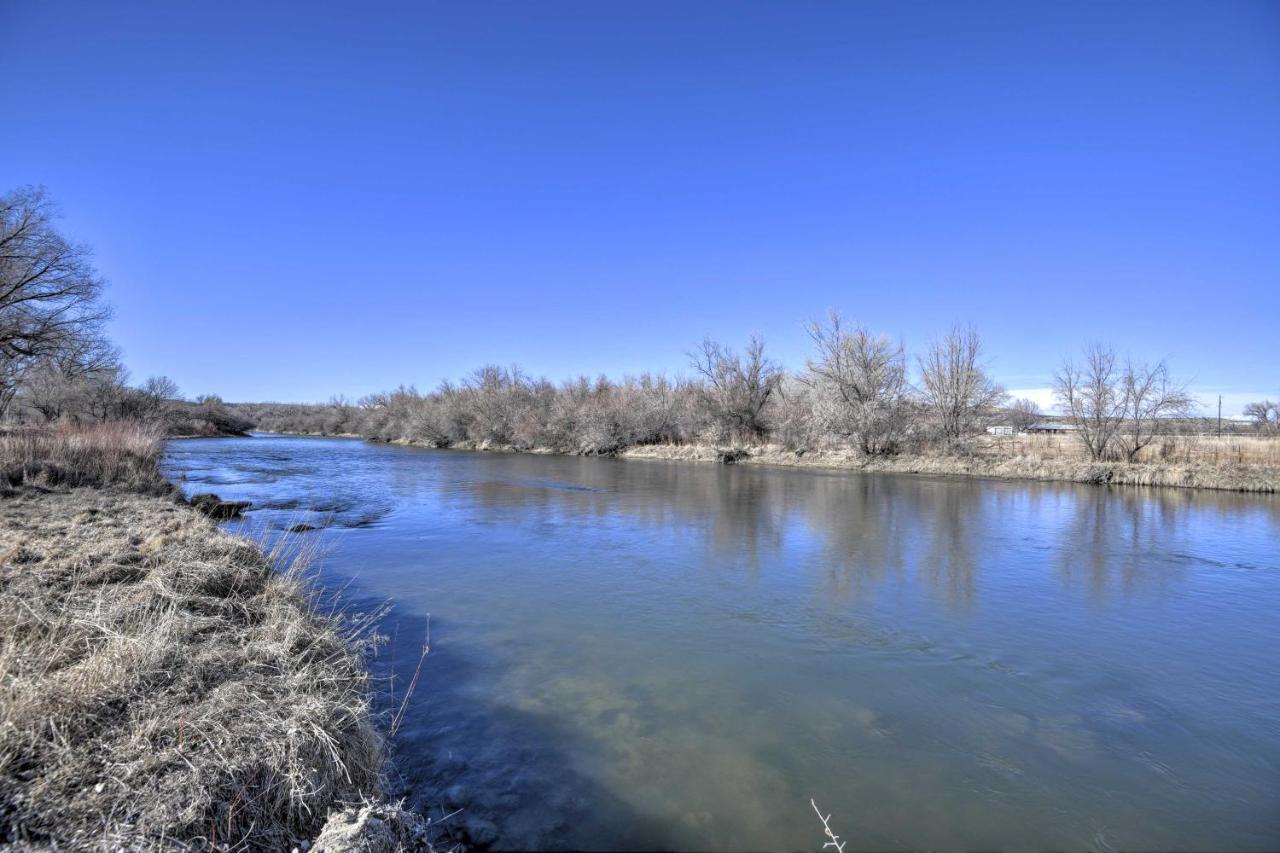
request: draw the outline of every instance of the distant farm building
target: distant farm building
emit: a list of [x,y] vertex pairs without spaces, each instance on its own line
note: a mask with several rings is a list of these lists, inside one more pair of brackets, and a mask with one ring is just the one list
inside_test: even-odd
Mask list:
[[1033,434],[1069,434],[1074,432],[1077,428],[1075,425],[1050,422],[1042,422],[1027,427],[1026,432]]
[[986,432],[991,435],[1000,436],[1012,436],[1016,433],[1014,427],[1010,425],[995,425],[987,427]]

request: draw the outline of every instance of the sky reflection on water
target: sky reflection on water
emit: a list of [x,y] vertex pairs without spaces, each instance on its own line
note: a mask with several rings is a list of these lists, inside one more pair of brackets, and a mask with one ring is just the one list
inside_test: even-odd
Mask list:
[[256,502],[244,530],[266,535],[303,520],[320,525],[323,581],[356,602],[394,601],[378,672],[411,672],[431,613],[433,649],[396,750],[403,789],[431,813],[463,807],[455,822],[471,840],[505,848],[816,849],[823,839],[807,800],[815,796],[853,849],[1102,848],[1266,850],[1280,846],[1280,619],[1280,501],[1273,497],[705,466],[693,464],[426,451],[339,440],[262,438],[174,442],[167,463],[187,489]]

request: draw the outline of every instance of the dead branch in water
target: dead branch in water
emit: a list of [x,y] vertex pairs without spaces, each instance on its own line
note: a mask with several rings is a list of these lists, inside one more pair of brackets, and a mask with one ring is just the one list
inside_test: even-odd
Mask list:
[[415,690],[421,674],[423,664],[430,650],[430,614],[427,613],[427,634],[421,654],[413,675],[398,710],[393,719],[389,728],[389,736],[394,738],[400,729],[409,701]]

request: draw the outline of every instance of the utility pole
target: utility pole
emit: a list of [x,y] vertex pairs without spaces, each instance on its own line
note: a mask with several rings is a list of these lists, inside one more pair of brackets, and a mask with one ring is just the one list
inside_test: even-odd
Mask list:
[[1217,437],[1221,438],[1222,434],[1222,396],[1220,393],[1218,401],[1217,431]]

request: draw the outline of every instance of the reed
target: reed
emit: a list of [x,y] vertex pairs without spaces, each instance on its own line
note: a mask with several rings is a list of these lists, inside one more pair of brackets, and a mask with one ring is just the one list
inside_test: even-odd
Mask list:
[[131,421],[116,421],[86,424],[56,423],[36,428],[23,428],[0,432],[0,494],[7,493],[25,484],[49,487],[66,486],[120,486],[135,492],[162,494],[171,490],[157,467],[163,447],[163,430],[157,425]]

